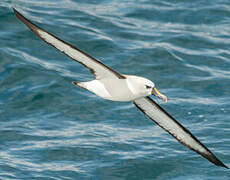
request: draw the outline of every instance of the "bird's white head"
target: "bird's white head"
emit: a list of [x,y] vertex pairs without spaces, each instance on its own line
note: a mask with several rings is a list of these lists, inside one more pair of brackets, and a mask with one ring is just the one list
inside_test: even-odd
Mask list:
[[151,81],[147,79],[142,77],[138,77],[138,80],[136,79],[138,81],[139,87],[140,88],[142,89],[142,92],[148,96],[148,95],[152,95],[156,96],[160,98],[166,102],[168,101],[167,97],[161,93],[156,89],[155,84]]

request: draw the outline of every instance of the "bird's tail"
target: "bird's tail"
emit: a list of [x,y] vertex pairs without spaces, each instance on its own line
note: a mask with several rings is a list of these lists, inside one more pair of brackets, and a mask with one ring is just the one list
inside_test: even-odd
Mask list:
[[84,82],[79,82],[73,81],[72,84],[84,89],[88,89],[86,87],[86,83]]

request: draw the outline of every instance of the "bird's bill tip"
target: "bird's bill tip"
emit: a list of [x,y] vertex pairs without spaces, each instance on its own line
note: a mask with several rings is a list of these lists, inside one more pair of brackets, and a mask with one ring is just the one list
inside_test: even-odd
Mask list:
[[160,98],[165,102],[169,101],[168,100],[167,96],[166,96],[161,93],[154,87],[152,91],[152,93],[155,97],[156,96]]

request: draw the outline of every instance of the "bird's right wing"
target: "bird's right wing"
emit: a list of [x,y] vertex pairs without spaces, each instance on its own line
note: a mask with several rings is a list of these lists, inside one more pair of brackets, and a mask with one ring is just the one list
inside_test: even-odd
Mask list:
[[194,151],[201,155],[207,159],[211,162],[218,166],[223,166],[221,167],[229,168],[225,165],[206,147],[187,129],[184,127],[178,122],[162,108],[149,97],[146,97],[135,100],[134,103],[137,107],[140,110],[158,125],[170,134],[175,138],[181,143],[189,148]]
[[94,58],[82,51],[70,44],[62,40],[50,33],[39,27],[30,21],[21,14],[15,9],[14,8],[14,12],[17,18],[21,21],[33,32],[40,38],[44,41],[50,45],[51,45],[74,60],[80,63],[90,70],[90,72],[94,75],[96,79],[107,78],[114,78],[125,79],[125,77],[110,68],[102,63],[98,60]]

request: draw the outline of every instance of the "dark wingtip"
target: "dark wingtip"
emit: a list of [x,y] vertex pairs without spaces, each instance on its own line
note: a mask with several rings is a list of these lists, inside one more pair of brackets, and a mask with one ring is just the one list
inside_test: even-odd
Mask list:
[[23,16],[14,8],[13,9],[13,10],[17,18],[19,18],[21,20]]
[[222,163],[223,164],[217,166],[223,167],[227,169],[229,169],[229,167]]
[[223,167],[227,169],[229,169],[229,167],[227,166],[222,162],[213,154],[212,155],[210,158],[206,158],[217,166]]
[[229,167],[225,165],[225,164],[220,161],[219,162],[217,165],[218,166],[223,167],[227,169],[229,169]]
[[19,13],[14,7],[13,10],[16,15],[19,14]]

